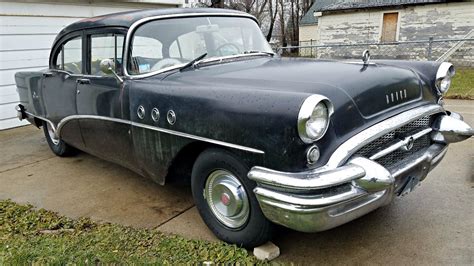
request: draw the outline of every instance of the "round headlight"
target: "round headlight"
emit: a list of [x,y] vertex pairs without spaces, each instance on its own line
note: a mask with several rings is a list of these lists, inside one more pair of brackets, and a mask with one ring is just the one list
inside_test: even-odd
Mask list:
[[453,65],[449,63],[445,62],[443,62],[439,67],[436,76],[436,81],[435,85],[440,95],[445,94],[449,89],[451,84],[451,80],[452,78],[455,74],[455,70]]
[[303,142],[307,143],[311,143],[318,140],[323,137],[327,130],[329,123],[330,117],[333,112],[333,107],[330,101],[326,97],[319,95],[311,95],[304,101],[301,107],[298,118],[298,131],[299,135]]
[[440,80],[439,83],[439,88],[440,92],[444,94],[445,93],[449,90],[451,83],[451,76],[446,76],[446,77]]

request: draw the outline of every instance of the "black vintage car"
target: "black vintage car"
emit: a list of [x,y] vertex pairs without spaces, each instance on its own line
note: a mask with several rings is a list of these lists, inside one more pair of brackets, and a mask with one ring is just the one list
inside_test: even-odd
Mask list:
[[81,150],[124,166],[161,184],[177,178],[187,178],[191,183],[194,200],[203,220],[220,239],[248,247],[258,245],[270,239],[276,224],[306,232],[322,231],[341,225],[387,204],[395,197],[411,192],[442,159],[450,143],[469,138],[474,133],[460,115],[444,110],[442,97],[449,87],[455,69],[450,63],[393,61],[377,61],[343,62],[283,58],[274,53],[260,31],[256,19],[246,13],[214,9],[172,9],[129,12],[86,19],[70,25],[59,33],[52,48],[48,69],[40,72],[20,72],[15,75],[21,104],[17,106],[18,116],[43,129],[51,150],[59,156],[67,156]]

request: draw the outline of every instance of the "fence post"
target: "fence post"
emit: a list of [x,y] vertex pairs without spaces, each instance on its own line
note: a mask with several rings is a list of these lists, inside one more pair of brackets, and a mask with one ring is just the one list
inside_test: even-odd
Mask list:
[[433,37],[430,37],[429,40],[428,46],[427,57],[428,61],[430,61],[432,56],[432,51]]

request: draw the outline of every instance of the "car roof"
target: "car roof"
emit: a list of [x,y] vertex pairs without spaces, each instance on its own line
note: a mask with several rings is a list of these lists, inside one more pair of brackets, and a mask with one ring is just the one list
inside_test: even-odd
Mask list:
[[56,40],[58,40],[65,35],[74,31],[102,27],[121,27],[128,28],[139,20],[147,17],[162,16],[184,14],[227,14],[231,15],[234,14],[249,15],[245,13],[238,11],[226,9],[206,8],[171,8],[167,9],[149,9],[116,13],[88,18],[73,23],[64,28],[57,36]]

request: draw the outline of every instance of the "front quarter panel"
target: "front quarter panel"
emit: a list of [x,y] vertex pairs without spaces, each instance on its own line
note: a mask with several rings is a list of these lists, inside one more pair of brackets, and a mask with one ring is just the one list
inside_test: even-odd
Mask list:
[[[306,95],[286,92],[275,92],[259,90],[243,90],[231,85],[227,87],[201,85],[170,81],[163,81],[156,77],[151,79],[134,81],[131,91],[130,111],[132,122],[149,125],[159,130],[166,130],[219,141],[225,143],[221,147],[243,154],[242,158],[251,166],[255,165],[258,160],[261,165],[263,160],[276,161],[283,161],[272,158],[276,156],[281,157],[292,153],[291,150],[295,148],[292,144],[298,137],[296,130],[296,117],[300,106]],[[199,140],[180,136],[172,133],[143,128],[143,126],[133,126],[133,137],[138,161],[147,162],[143,167],[154,168],[146,172],[157,174],[154,179],[161,179],[172,159],[182,147]],[[170,109],[176,113],[176,123],[172,125],[166,119],[167,113]],[[157,108],[160,113],[160,121],[153,121],[151,117],[152,108]],[[137,112],[140,105],[145,109],[145,115],[143,119],[139,118]],[[234,148],[225,144],[238,145],[244,148]],[[265,152],[263,154],[254,150]],[[273,152],[278,149],[279,153]]]

